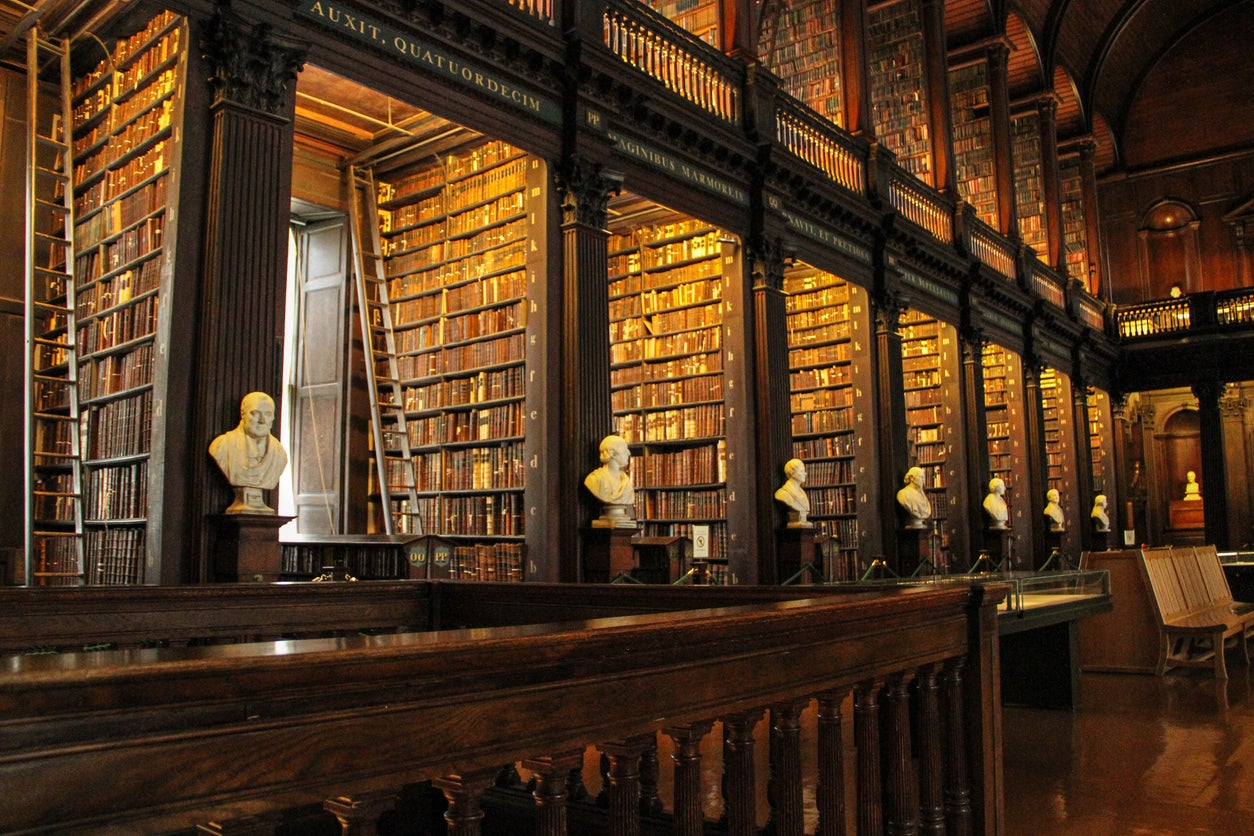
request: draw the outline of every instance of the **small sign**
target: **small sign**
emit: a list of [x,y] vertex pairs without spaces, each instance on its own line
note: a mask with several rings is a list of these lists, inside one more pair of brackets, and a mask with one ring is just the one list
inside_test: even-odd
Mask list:
[[1125,529],[1123,532],[1123,541],[1125,546],[1131,547],[1136,545],[1135,530],[1129,529]]
[[694,525],[692,528],[693,550],[693,558],[709,558],[709,533],[710,527],[707,525]]

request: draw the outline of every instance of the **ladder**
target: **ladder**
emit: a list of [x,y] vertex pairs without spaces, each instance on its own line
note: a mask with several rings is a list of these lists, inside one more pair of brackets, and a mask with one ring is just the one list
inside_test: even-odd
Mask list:
[[77,333],[75,315],[73,182],[70,41],[47,38],[36,25],[27,32],[27,144],[25,298],[25,480],[25,582],[29,585],[77,585],[85,581],[84,551],[82,438],[78,397]]
[[378,485],[386,534],[423,534],[414,468],[387,281],[385,273],[377,210],[377,190],[372,168],[350,164],[349,171],[352,190],[350,207],[356,290],[366,362],[366,377],[371,409],[371,430]]

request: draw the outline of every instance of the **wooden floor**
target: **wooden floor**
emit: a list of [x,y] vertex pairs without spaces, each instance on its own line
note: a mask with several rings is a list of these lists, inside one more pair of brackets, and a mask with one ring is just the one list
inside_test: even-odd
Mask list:
[[1080,710],[1074,712],[1005,707],[1004,718],[1007,836],[1170,834],[1254,834],[1254,708],[1250,671],[1230,653],[1228,686],[1219,685],[1203,671],[1174,672],[1164,677],[1124,674],[1082,674]]

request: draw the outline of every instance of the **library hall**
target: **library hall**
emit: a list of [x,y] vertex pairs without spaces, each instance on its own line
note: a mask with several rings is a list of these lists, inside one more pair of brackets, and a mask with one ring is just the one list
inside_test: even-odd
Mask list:
[[0,457],[22,478],[1,483],[0,584],[0,834],[219,836],[898,836],[1254,834],[1254,251],[1254,0],[0,0],[0,354]]

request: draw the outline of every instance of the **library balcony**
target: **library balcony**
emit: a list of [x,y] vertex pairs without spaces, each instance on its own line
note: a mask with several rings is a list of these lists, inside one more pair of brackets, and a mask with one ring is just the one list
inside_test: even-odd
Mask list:
[[[1243,380],[1254,376],[1254,290],[1241,288],[1231,291],[1195,293],[1136,305],[1118,307],[1113,313],[1113,324],[1121,344],[1119,372],[1121,384],[1127,391],[1189,385],[1196,380],[1199,368],[1222,372],[1224,380]],[[1180,351],[1181,343],[1188,343],[1189,352]]]
[[[724,817],[728,834],[751,834],[769,817],[774,833],[799,835],[817,817],[820,832],[911,832],[919,828],[978,834],[1001,832],[1003,804],[997,614],[1008,588],[1000,584],[851,592],[827,589],[644,587],[382,582],[0,591],[0,649],[38,651],[4,656],[0,693],[0,817],[9,832],[48,833],[110,826],[131,833],[271,833],[302,815],[364,834],[420,793],[436,799],[449,833],[565,833],[577,818],[596,832],[701,834],[709,817]],[[817,784],[803,787],[801,713],[817,706],[816,763]],[[769,715],[769,783],[756,782],[754,727]],[[722,792],[704,786],[722,763]]]

